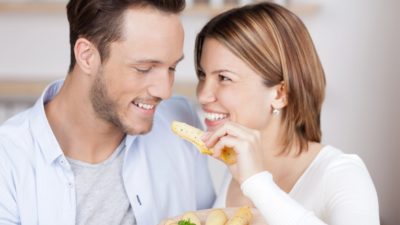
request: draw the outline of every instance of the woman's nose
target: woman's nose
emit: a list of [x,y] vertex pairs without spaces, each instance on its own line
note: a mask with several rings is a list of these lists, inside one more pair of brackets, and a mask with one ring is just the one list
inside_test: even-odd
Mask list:
[[197,86],[197,97],[200,104],[205,104],[213,102],[216,100],[216,94],[215,96],[216,90],[216,86],[211,82],[201,81],[203,82],[199,82]]

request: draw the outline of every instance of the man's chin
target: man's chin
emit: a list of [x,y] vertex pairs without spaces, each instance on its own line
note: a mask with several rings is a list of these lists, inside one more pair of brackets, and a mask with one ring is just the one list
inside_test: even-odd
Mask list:
[[151,130],[153,125],[152,123],[147,126],[135,127],[133,127],[129,129],[129,128],[125,130],[125,133],[129,135],[143,135],[149,133]]

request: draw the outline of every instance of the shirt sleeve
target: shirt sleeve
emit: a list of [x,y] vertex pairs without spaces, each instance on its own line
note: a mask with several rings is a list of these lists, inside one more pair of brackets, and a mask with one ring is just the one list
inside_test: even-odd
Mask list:
[[292,199],[273,182],[272,175],[268,172],[261,172],[247,179],[241,186],[243,192],[245,196],[249,197],[263,216],[268,225],[321,225],[326,224],[315,216],[312,211],[307,210],[294,200]]
[[16,201],[16,195],[12,177],[11,170],[7,164],[8,157],[6,157],[5,152],[0,144],[0,224],[8,225],[19,224],[18,209]]
[[272,175],[266,171],[255,175],[246,180],[241,186],[244,194],[252,200],[269,225],[320,225],[324,224],[335,225],[364,224],[362,225],[379,225],[379,213],[377,197],[375,189],[367,170],[362,164],[352,163],[353,162],[342,162],[331,166],[324,177],[324,199],[322,199],[325,213],[325,221],[323,221],[312,212],[306,209],[278,187],[273,180]]

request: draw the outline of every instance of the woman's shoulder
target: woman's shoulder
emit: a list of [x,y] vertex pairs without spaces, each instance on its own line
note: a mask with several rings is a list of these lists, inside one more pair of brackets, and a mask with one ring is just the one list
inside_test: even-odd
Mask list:
[[322,153],[326,156],[321,160],[321,164],[325,164],[322,171],[322,185],[323,195],[326,202],[326,207],[332,209],[332,210],[338,207],[344,207],[344,205],[350,206],[351,210],[365,211],[374,216],[378,209],[378,199],[375,186],[367,168],[362,159],[357,154],[347,154],[331,146],[326,146]]
[[363,161],[357,154],[353,154],[345,153],[341,150],[330,145],[327,145],[322,148],[320,153],[319,154],[316,159],[316,166],[320,169],[324,170],[325,172],[330,171],[345,169],[352,169],[350,168],[357,169],[366,169],[366,167]]
[[374,185],[372,179],[366,166],[363,161],[358,155],[354,154],[348,154],[332,146],[325,146],[321,151],[317,161],[314,166],[314,171],[317,175],[325,188],[331,189],[347,187],[351,189],[356,190],[359,188],[365,188],[370,187],[370,191],[375,191]]
[[320,187],[324,187],[342,183],[345,181],[349,183],[372,183],[372,180],[367,168],[363,161],[358,155],[345,153],[341,150],[332,146],[328,145],[322,148],[320,152],[316,157],[304,175],[303,180],[309,183],[320,184]]

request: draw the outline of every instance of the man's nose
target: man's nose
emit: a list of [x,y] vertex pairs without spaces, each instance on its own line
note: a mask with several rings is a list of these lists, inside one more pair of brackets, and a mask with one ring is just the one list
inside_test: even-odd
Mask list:
[[165,99],[169,98],[172,94],[172,88],[174,80],[174,74],[173,74],[169,71],[165,72],[161,72],[158,74],[150,81],[151,83],[148,89],[149,94],[154,97],[159,97],[157,98]]

